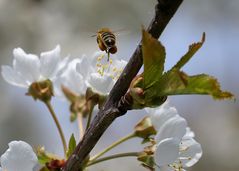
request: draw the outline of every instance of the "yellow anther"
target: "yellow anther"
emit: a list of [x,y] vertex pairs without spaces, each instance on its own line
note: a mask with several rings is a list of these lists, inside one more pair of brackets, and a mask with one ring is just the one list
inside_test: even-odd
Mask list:
[[117,68],[115,66],[113,69],[114,72],[117,72]]
[[114,79],[114,76],[112,75],[109,76],[113,79]]
[[108,67],[108,65],[106,64],[101,66],[103,67],[101,68],[107,69]]
[[182,147],[178,150],[181,152],[186,151],[190,148],[186,146]]

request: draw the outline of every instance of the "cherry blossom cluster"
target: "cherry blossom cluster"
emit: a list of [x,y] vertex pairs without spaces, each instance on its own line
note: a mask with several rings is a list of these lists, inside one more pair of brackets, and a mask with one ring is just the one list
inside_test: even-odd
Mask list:
[[[96,52],[91,57],[85,56],[85,55],[79,58],[70,59],[70,57],[61,58],[60,51],[62,50],[58,44],[56,48],[50,51],[41,53],[40,57],[34,54],[28,54],[20,48],[13,49],[13,66],[2,66],[1,74],[7,82],[15,86],[26,88],[29,90],[28,94],[41,101],[49,100],[48,95],[54,95],[60,98],[65,98],[66,93],[62,90],[62,86],[66,87],[70,91],[80,97],[84,96],[85,97],[89,88],[96,94],[100,96],[107,96],[121,73],[127,62],[116,58],[115,57],[108,62],[105,57],[103,52]],[[146,110],[149,115],[154,128],[157,132],[154,138],[153,154],[155,170],[166,171],[183,171],[184,169],[193,165],[201,158],[202,154],[201,146],[194,138],[194,134],[187,125],[186,120],[180,116],[175,108],[170,106],[167,100],[164,104],[156,108],[147,108]],[[28,171],[32,171],[34,167],[38,165],[38,161],[37,156],[31,146],[25,142],[21,141],[13,141],[9,143],[9,149],[1,156],[0,165],[0,171],[17,171],[21,170]],[[50,84],[50,88],[51,92],[45,95],[45,91],[48,90],[48,81]],[[33,93],[36,91],[40,90],[40,93]],[[41,83],[47,81],[47,85]]]

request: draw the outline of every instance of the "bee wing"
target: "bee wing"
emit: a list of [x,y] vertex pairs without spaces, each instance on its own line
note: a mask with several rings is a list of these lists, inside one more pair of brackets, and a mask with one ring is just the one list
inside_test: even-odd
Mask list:
[[129,34],[131,32],[127,29],[123,28],[123,29],[114,30],[113,32],[116,36],[120,36]]
[[92,37],[96,37],[98,35],[95,34],[93,35],[90,36]]

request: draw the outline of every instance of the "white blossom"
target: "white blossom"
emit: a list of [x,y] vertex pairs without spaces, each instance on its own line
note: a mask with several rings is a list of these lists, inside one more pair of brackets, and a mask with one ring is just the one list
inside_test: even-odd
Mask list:
[[85,83],[85,78],[86,78],[84,74],[77,71],[77,65],[80,64],[80,65],[84,62],[85,58],[84,57],[82,58],[78,58],[74,59],[68,63],[67,67],[60,77],[56,80],[54,90],[56,95],[62,97],[64,97],[63,92],[62,94],[61,87],[62,85],[68,88],[75,93],[79,95],[81,95],[85,93],[87,87]]
[[148,112],[151,119],[152,123],[156,130],[160,130],[159,129],[168,119],[173,117],[177,115],[178,115],[178,113],[175,107],[171,107],[169,104],[169,101],[167,101],[160,106],[161,107],[153,108],[146,108],[147,114]]
[[13,61],[13,65],[12,67],[4,65],[2,66],[2,70],[1,72],[4,79],[9,83],[16,86],[27,88],[34,82],[43,81],[47,79],[49,79],[52,81],[56,80],[57,76],[60,74],[67,64],[68,58],[61,59],[60,54],[60,46],[58,45],[57,44],[56,48],[50,51],[41,53],[39,58],[37,55],[33,54],[28,54],[24,52],[21,48],[16,48],[13,50],[13,54],[14,58]]
[[117,80],[123,70],[123,69],[127,63],[126,61],[117,59],[116,56],[112,57],[114,59],[110,59],[110,61],[107,61],[105,55],[105,53],[100,52],[96,52],[93,56],[93,67],[92,71],[89,76],[86,80],[86,84],[96,92],[103,95],[108,94]]
[[154,155],[155,162],[157,166],[156,165],[156,170],[165,171],[184,171],[184,168],[190,167],[196,163],[200,159],[202,155],[202,151],[201,146],[198,142],[194,140],[194,134],[187,125],[187,123],[185,119],[178,115],[177,111],[174,107],[170,107],[168,102],[157,108],[151,108],[146,110],[150,115],[153,125],[157,131],[155,138],[156,143],[156,147]]
[[33,171],[34,166],[38,165],[37,164],[37,157],[33,150],[31,146],[25,142],[21,141],[12,141],[8,144],[9,146],[9,147],[3,155],[1,156],[0,160],[1,168],[0,166],[0,171],[2,170],[5,171]]
[[60,93],[60,89],[61,85],[63,85],[75,93],[81,95],[85,94],[86,88],[91,88],[95,92],[104,95],[108,94],[114,84],[121,73],[123,69],[127,62],[123,60],[119,60],[115,58],[107,62],[104,52],[96,52],[93,56],[89,57],[85,56],[85,55],[80,58],[73,59],[68,65],[66,70],[62,74],[57,82],[58,96]]

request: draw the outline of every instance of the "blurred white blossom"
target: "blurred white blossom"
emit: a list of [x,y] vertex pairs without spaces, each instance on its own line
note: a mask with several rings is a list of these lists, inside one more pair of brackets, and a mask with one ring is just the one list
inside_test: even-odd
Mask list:
[[123,60],[119,60],[115,58],[109,61],[106,60],[104,52],[96,52],[93,56],[89,57],[85,56],[85,55],[80,58],[73,59],[68,65],[66,69],[59,78],[57,82],[56,89],[56,94],[62,96],[61,89],[61,85],[63,85],[75,93],[79,95],[84,95],[87,88],[91,88],[95,92],[104,95],[108,94],[111,89],[125,66],[127,62]]
[[186,120],[180,116],[175,108],[170,106],[167,100],[162,106],[155,108],[150,108],[146,109],[149,114],[152,121],[153,125],[157,131],[157,133],[155,137],[156,145],[154,156],[154,158],[156,165],[156,170],[165,171],[183,171],[185,167],[190,167],[196,163],[200,159],[202,155],[202,151],[201,146],[198,142],[194,140],[194,134],[187,125]]
[[74,59],[68,63],[66,70],[63,72],[61,76],[57,79],[54,89],[57,96],[64,97],[63,92],[62,94],[61,86],[63,85],[68,88],[75,93],[79,95],[81,95],[85,93],[87,88],[85,81],[86,78],[84,74],[85,72],[86,74],[89,68],[84,68],[86,69],[85,71],[81,73],[77,71],[77,65],[83,65],[83,64],[87,59],[83,56],[82,58],[78,58]]
[[1,156],[0,160],[1,168],[0,166],[0,171],[2,170],[5,171],[33,171],[34,166],[38,165],[37,164],[37,157],[33,150],[31,146],[25,142],[21,141],[12,141],[8,144],[9,146],[9,147],[3,155]]
[[32,54],[27,54],[20,48],[15,48],[13,51],[13,57],[14,55],[13,63],[13,67],[7,66],[6,65],[2,66],[2,70],[1,72],[4,79],[9,83],[16,86],[28,88],[32,83],[49,79],[52,81],[56,80],[57,76],[60,74],[67,64],[68,58],[61,59],[60,52],[60,46],[58,45],[57,44],[56,48],[50,51],[41,53],[40,58],[36,55]]

